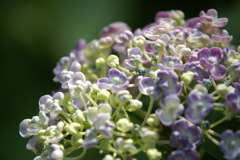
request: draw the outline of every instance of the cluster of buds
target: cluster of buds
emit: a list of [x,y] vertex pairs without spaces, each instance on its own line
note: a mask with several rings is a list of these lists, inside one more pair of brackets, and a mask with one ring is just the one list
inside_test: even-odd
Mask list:
[[[234,160],[240,158],[240,132],[239,128],[240,112],[240,49],[231,44],[232,37],[223,28],[229,21],[225,18],[218,18],[217,10],[211,9],[206,12],[201,11],[199,16],[188,20],[184,20],[184,13],[177,10],[158,12],[155,17],[155,22],[148,25],[142,29],[132,32],[129,26],[121,22],[113,23],[103,29],[100,34],[100,39],[87,43],[82,39],[78,41],[75,47],[67,56],[60,59],[53,71],[55,76],[53,81],[61,83],[61,88],[52,94],[41,97],[39,101],[39,115],[23,120],[20,125],[20,135],[25,138],[30,137],[26,148],[38,154],[35,160],[73,160],[82,159],[87,151],[91,148],[99,149],[99,154],[103,154],[103,160],[136,160],[139,155],[144,159],[155,160],[163,159],[174,160],[196,160],[210,154],[208,147],[212,145],[222,151],[217,154],[229,160]],[[232,125],[226,126],[228,120]],[[76,156],[76,150],[81,153]]]

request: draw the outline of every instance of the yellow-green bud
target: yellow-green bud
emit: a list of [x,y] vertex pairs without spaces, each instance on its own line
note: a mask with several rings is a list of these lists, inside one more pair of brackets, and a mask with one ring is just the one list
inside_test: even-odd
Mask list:
[[147,157],[148,155],[149,160],[158,160],[162,157],[162,153],[157,150],[156,148],[151,148],[153,149],[149,149],[146,151]]
[[216,90],[219,95],[223,96],[227,95],[229,91],[227,86],[224,84],[218,84]]
[[82,123],[86,120],[82,111],[81,110],[77,110],[72,114],[72,118],[74,122]]
[[101,141],[99,145],[99,149],[107,151],[110,151],[112,147],[111,148],[111,144],[109,140],[110,139],[105,139],[101,140]]
[[133,39],[133,44],[138,47],[144,47],[142,46],[146,43],[146,39],[142,36],[135,36]]
[[107,155],[102,159],[105,160],[115,160],[115,158],[111,155]]
[[115,55],[110,55],[109,57],[108,55],[107,61],[107,65],[112,68],[117,68],[117,67],[119,64],[119,58]]
[[91,88],[90,93],[89,93],[91,97],[96,98],[97,94],[100,90],[97,84],[93,84]]
[[142,108],[142,104],[143,106],[142,102],[136,99],[131,99],[129,104],[130,105],[126,106],[126,110],[130,112],[132,112]]
[[240,44],[237,48],[237,52],[240,52]]
[[193,79],[194,73],[190,71],[187,72],[182,74],[181,76],[181,80],[182,80],[184,85],[186,86],[190,84],[191,83]]
[[104,58],[97,58],[95,62],[95,64],[97,68],[101,68],[105,66],[106,62]]
[[64,127],[64,128],[68,133],[72,135],[76,135],[79,131],[79,130],[81,127],[82,126],[78,123],[72,122],[74,123],[68,124]]
[[106,100],[107,102],[110,96],[110,92],[104,89],[101,89],[97,94],[97,99],[101,101],[101,100],[106,102]]
[[133,127],[134,126],[132,122],[131,122],[126,118],[123,118],[119,119],[116,123],[116,128],[120,131],[125,133],[131,130]]
[[71,140],[71,145],[73,146],[77,146],[82,145],[83,141],[82,136],[81,134],[74,134],[76,135],[72,135]]
[[156,116],[155,114],[151,114],[147,120],[146,122],[149,126],[154,127],[158,126],[159,124],[159,120]]

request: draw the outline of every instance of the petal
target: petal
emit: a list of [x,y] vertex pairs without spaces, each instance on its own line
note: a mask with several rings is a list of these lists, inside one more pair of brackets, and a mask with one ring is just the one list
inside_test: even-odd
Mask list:
[[221,65],[216,64],[216,66],[215,64],[211,70],[210,69],[211,77],[215,80],[220,80],[224,78],[226,74],[226,67],[225,66],[220,64]]
[[219,19],[215,19],[212,23],[212,26],[215,27],[224,27],[226,24],[227,26],[228,20],[227,18],[217,18]]
[[202,59],[207,59],[209,57],[210,53],[209,49],[208,48],[204,48],[200,50],[197,54],[197,56],[199,60]]
[[137,47],[132,48],[129,52],[129,57],[135,56],[134,57],[138,56],[142,57],[143,55],[142,51]]
[[101,89],[106,89],[107,90],[111,89],[113,85],[112,84],[112,83],[109,78],[103,77],[105,78],[100,78],[97,82],[98,87]]
[[29,125],[30,121],[31,123],[31,119],[26,119],[24,120],[20,123],[19,130],[20,135],[24,138],[30,137],[32,134],[29,133],[29,127],[28,129]]
[[138,85],[138,87],[141,93],[145,95],[149,95],[152,90],[153,92],[154,86],[154,80],[148,77],[143,77],[145,78],[140,79]]
[[222,49],[217,47],[214,47],[210,49],[210,54],[208,59],[212,61],[212,63],[216,64],[222,61],[223,57]]

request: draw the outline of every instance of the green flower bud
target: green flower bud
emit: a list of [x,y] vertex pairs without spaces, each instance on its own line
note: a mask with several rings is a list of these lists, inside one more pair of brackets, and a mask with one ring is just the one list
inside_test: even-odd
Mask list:
[[95,64],[97,68],[101,68],[105,66],[106,62],[104,58],[97,58],[95,62]]
[[39,130],[38,133],[38,141],[41,142],[45,141],[46,137],[45,135],[46,131],[44,130]]
[[106,100],[107,102],[110,96],[110,92],[104,89],[101,89],[97,94],[97,100],[104,101],[106,102]]
[[187,72],[182,74],[181,76],[181,80],[182,80],[184,85],[187,86],[191,83],[193,79],[194,73],[190,71]]
[[225,97],[225,94],[226,96],[229,92],[229,88],[224,84],[218,84],[216,89],[217,93],[223,97]]
[[236,51],[232,50],[230,50],[227,55],[228,59],[228,62],[231,64],[235,63],[240,60],[240,55],[238,55]]
[[130,105],[126,106],[126,110],[130,112],[132,112],[142,108],[143,105],[142,102],[136,99],[131,99],[129,104]]
[[142,46],[146,43],[146,39],[142,36],[135,36],[133,39],[133,44],[137,47],[144,47]]
[[81,110],[77,110],[72,114],[72,118],[74,122],[82,123],[87,120],[86,119],[86,117],[85,119],[83,112]]
[[74,123],[68,124],[64,127],[64,128],[68,133],[72,135],[76,135],[79,131],[79,130],[81,127],[82,126],[78,123],[72,122]]
[[116,128],[120,131],[125,133],[131,130],[133,127],[134,126],[132,122],[131,122],[126,118],[123,118],[119,119],[116,123]]
[[153,149],[149,149],[146,151],[147,157],[148,155],[149,160],[158,160],[162,157],[162,153],[157,150],[156,148],[151,148]]
[[158,126],[159,124],[159,120],[156,116],[155,114],[151,114],[147,120],[146,122],[149,126],[154,127]]
[[119,106],[124,106],[128,105],[129,101],[132,99],[132,95],[128,92],[130,91],[124,90],[120,91],[116,94],[112,95],[111,95],[109,99],[110,101],[111,106],[116,107],[114,106],[121,105]]
[[111,116],[112,112],[112,107],[107,103],[101,103],[100,105],[99,103],[98,109],[98,113],[109,113]]
[[240,44],[237,48],[237,52],[240,52]]
[[83,141],[82,136],[81,134],[74,134],[76,135],[72,135],[71,140],[71,145],[73,146],[77,146],[82,145]]
[[107,65],[112,68],[117,68],[117,67],[119,64],[119,58],[115,55],[110,55],[109,57],[108,55],[107,61]]
[[115,160],[115,158],[111,155],[107,154],[103,159],[104,160]]
[[206,88],[202,85],[201,84],[197,84],[196,86],[195,84],[194,90],[195,90],[201,93],[207,93],[208,92]]
[[99,149],[103,150],[110,151],[112,147],[109,139],[105,139],[101,140],[99,145]]

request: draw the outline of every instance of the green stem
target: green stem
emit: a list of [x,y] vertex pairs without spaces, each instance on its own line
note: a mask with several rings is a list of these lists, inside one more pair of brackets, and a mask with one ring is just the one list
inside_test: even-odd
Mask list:
[[67,118],[65,119],[69,122],[67,123],[72,123],[72,120],[70,119],[68,114],[63,111],[60,111],[60,115],[61,114],[65,117],[63,118]]
[[151,62],[151,58],[149,57],[144,49],[142,49],[143,53],[143,54],[148,61]]
[[138,100],[142,97],[142,93],[140,91],[135,99],[139,99]]
[[153,107],[154,99],[152,98],[151,97],[148,109],[145,117],[144,120],[141,125],[141,128],[144,126],[151,112]]
[[237,77],[235,74],[234,76],[229,79],[225,84],[227,86],[231,84]]
[[159,140],[161,141],[157,141],[156,144],[159,145],[163,145],[168,144],[169,146],[170,142],[169,140]]
[[226,116],[221,119],[210,125],[210,128],[212,128],[218,125],[227,120],[228,120],[228,117]]
[[217,86],[214,80],[212,79],[210,79],[212,83],[215,90],[216,90]]
[[134,74],[132,73],[128,70],[119,65],[116,67],[120,70],[129,74]]
[[98,105],[88,94],[84,93],[84,94],[89,101],[96,107],[98,107]]
[[219,146],[220,145],[219,141],[218,141],[214,138],[207,132],[205,134],[208,138],[209,139],[216,145]]
[[86,153],[87,149],[83,148],[83,150],[81,154],[79,156],[75,157],[65,157],[64,160],[79,160],[83,158],[83,157]]
[[82,93],[79,94],[80,98],[80,99],[82,102],[85,110],[87,110],[87,107],[84,99]]
[[211,129],[209,129],[208,132],[210,134],[219,138],[220,138],[220,134],[216,132]]

